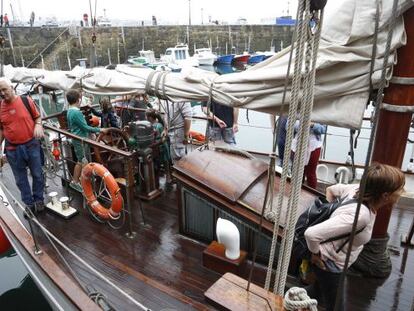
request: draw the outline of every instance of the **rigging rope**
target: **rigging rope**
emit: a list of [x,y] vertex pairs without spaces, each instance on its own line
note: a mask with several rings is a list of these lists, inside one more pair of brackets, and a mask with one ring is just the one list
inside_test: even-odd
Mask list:
[[[296,29],[297,46],[295,57],[295,65],[293,77],[291,96],[291,102],[289,107],[288,124],[285,149],[285,155],[290,152],[293,136],[293,129],[300,100],[301,100],[300,113],[300,129],[298,137],[298,146],[295,158],[293,170],[294,182],[289,196],[287,221],[283,235],[276,274],[274,292],[283,295],[286,279],[288,262],[290,258],[290,251],[293,238],[293,230],[288,228],[293,226],[296,219],[299,193],[301,188],[302,179],[304,168],[303,164],[304,160],[304,152],[307,147],[308,142],[310,119],[310,115],[313,105],[313,89],[315,76],[316,62],[316,54],[317,54],[322,22],[322,11],[315,12],[310,15],[310,1],[299,2],[298,13],[298,21]],[[288,161],[284,161],[283,166],[282,179],[281,177],[278,199],[278,208],[276,214],[271,211],[270,216],[274,216],[274,228],[268,269],[266,277],[265,288],[269,289],[278,234],[280,216],[280,212],[283,205],[284,195],[286,191],[286,184],[288,169]],[[302,76],[302,70],[305,47],[306,47],[305,70],[303,85],[303,91],[301,94]],[[315,34],[311,31],[316,29]]]
[[[87,268],[122,295],[126,298],[131,302],[142,310],[149,311],[150,309],[144,306],[144,305],[137,301],[127,293],[107,278],[78,255],[71,249],[54,235],[38,221],[37,218],[32,218],[32,220],[41,230],[46,236],[54,241]],[[13,195],[8,188],[4,184],[0,179],[0,185],[9,195],[15,201],[17,206],[25,213],[25,208],[21,204]]]
[[314,90],[317,54],[318,50],[323,19],[323,10],[321,11],[310,13],[309,8],[309,2],[306,3],[305,19],[307,27],[307,31],[305,37],[307,42],[306,49],[305,72],[300,110],[300,125],[297,142],[298,144],[294,158],[292,180],[293,184],[288,203],[288,207],[285,230],[283,232],[281,247],[276,275],[280,277],[275,280],[274,291],[283,296],[294,235],[294,230],[296,221],[305,163],[305,155],[309,140],[310,119],[314,100]]
[[53,40],[40,52],[32,59],[26,67],[27,68],[29,68],[34,61],[39,57],[41,57],[42,61],[42,66],[44,70],[43,56],[42,54],[57,40],[67,31],[69,31],[70,27],[68,27],[65,29]]
[[[349,145],[350,145],[349,148],[350,148],[349,153],[351,159],[351,163],[347,163],[347,164],[351,164],[352,178],[352,179],[348,181],[348,183],[352,183],[352,182],[355,178],[356,173],[355,162],[354,142],[354,136],[356,131],[352,129],[350,130]],[[355,143],[356,145],[356,140]]]
[[[269,256],[269,260],[265,282],[265,289],[270,290],[270,282],[271,278],[276,247],[277,237],[279,230],[280,211],[283,203],[284,193],[289,166],[288,161],[284,161],[282,175],[280,181],[278,200],[278,204],[276,212],[271,211],[266,214],[266,218],[274,222],[273,233],[273,237]],[[297,84],[300,83],[300,78],[297,72],[301,72],[302,62],[298,61],[298,60],[303,58],[299,56],[303,53],[303,48],[302,31],[304,27],[304,23],[302,18],[299,18],[301,13],[302,15],[304,10],[304,5],[303,1],[300,1],[298,6],[297,17],[297,22],[295,32],[295,39],[292,44],[291,53],[295,52],[295,61],[294,72],[292,80],[291,98],[297,91]],[[293,136],[294,127],[291,121],[288,125],[286,136],[286,141],[284,153],[286,155],[290,152]],[[292,120],[295,119],[298,102],[297,100],[291,100],[289,107],[288,120]],[[297,42],[296,50],[294,50],[294,44]],[[285,83],[285,87],[284,94],[287,88],[287,83]],[[273,148],[275,148],[277,144],[275,142]],[[289,72],[286,78],[289,79]],[[275,134],[273,138],[277,139]]]
[[[383,98],[383,93],[386,83],[386,76],[388,65],[388,59],[390,55],[392,37],[397,17],[398,0],[394,0],[393,2],[391,22],[388,25],[388,35],[384,54],[382,71],[381,74],[381,78],[377,94],[373,118],[373,124],[370,137],[370,142],[368,147],[363,176],[360,185],[359,197],[351,232],[349,239],[344,266],[341,276],[336,299],[335,310],[339,310],[339,303],[343,292],[345,277],[348,269],[352,247],[359,217],[360,210],[362,205],[362,199],[365,192],[366,184],[366,176],[367,170],[372,160],[373,147],[375,142],[380,109]],[[376,0],[377,6],[377,10],[379,10],[379,0]],[[376,18],[379,18],[379,14],[377,14]]]

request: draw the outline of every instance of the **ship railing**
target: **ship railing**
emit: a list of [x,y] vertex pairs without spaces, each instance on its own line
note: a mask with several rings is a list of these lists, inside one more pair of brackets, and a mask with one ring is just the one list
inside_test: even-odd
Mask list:
[[[344,162],[328,159],[322,156],[318,162],[328,167],[336,167],[344,166],[349,169],[353,168],[351,164],[345,163],[346,154],[344,154]],[[271,126],[252,124],[247,123],[239,121],[238,125],[240,129],[241,128],[249,128],[256,129],[261,132],[266,131],[270,138],[273,130]],[[325,149],[327,145],[339,138],[342,139],[349,139],[351,136],[345,134],[335,133],[330,132],[328,126],[328,132],[325,134],[327,142],[324,145]],[[251,148],[244,148],[244,152],[245,151],[263,160],[268,160],[270,148],[268,152]],[[324,184],[329,185],[335,183],[334,172],[332,174],[332,178],[328,177],[325,171],[318,177],[318,181]],[[192,120],[196,122],[202,122],[204,121],[207,125],[208,117],[201,115],[192,116]],[[363,169],[364,165],[361,163],[356,163],[353,165],[354,169]],[[370,131],[371,127],[364,122],[363,127],[362,125],[361,130]],[[358,140],[365,141],[369,141],[369,137],[364,136],[358,137]],[[407,170],[403,170],[404,173],[408,175],[414,175],[414,172]],[[197,148],[200,144],[199,142],[195,142],[190,140],[190,144],[192,144]],[[414,134],[414,130],[412,127],[409,132],[409,137],[412,137]],[[362,119],[365,121],[369,121],[372,119],[365,117]],[[408,140],[407,145],[412,142]],[[414,143],[412,147],[414,151]]]
[[[136,152],[132,152],[126,151],[100,143],[91,139],[81,137],[71,133],[68,131],[44,122],[44,127],[50,136],[54,135],[54,139],[57,139],[61,155],[59,159],[57,160],[52,156],[50,142],[46,142],[45,158],[46,162],[52,163],[53,171],[53,175],[60,178],[65,181],[66,189],[71,181],[71,174],[69,170],[70,165],[74,166],[76,164],[73,160],[68,151],[70,147],[68,139],[80,141],[84,150],[84,154],[88,157],[88,161],[91,162],[91,153],[86,150],[92,148],[101,152],[103,151],[109,154],[119,157],[124,165],[123,170],[123,177],[121,185],[125,186],[126,200],[126,207],[123,211],[128,217],[128,228],[127,237],[134,237],[135,235],[132,222],[133,216],[133,207],[135,187],[135,181],[134,177],[135,165],[138,158]],[[145,225],[145,219],[141,201],[137,198],[143,221]],[[43,118],[44,121],[57,117],[60,113]],[[106,200],[110,199],[103,196],[102,199]],[[47,168],[48,163],[46,163]]]

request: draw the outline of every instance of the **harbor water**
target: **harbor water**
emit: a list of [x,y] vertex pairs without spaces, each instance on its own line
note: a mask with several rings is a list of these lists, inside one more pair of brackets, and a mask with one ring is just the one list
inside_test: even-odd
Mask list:
[[7,311],[23,311],[27,310],[36,311],[45,311],[52,310],[48,303],[34,282],[20,259],[14,251],[13,249],[8,252],[0,255],[0,310]]

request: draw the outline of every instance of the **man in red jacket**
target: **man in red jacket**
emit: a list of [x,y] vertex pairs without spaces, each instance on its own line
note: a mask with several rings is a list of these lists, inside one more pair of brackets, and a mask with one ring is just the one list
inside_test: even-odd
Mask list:
[[[20,191],[22,200],[27,207],[34,211],[42,211],[44,207],[44,199],[43,195],[44,189],[44,178],[42,170],[43,156],[39,139],[43,137],[44,133],[39,112],[31,99],[27,97],[30,109],[27,109],[21,97],[16,95],[12,86],[11,81],[5,78],[0,78],[0,94],[3,99],[0,105],[0,145],[5,138],[5,153],[12,170],[17,185]],[[33,180],[31,189],[28,179],[27,169],[29,167]]]

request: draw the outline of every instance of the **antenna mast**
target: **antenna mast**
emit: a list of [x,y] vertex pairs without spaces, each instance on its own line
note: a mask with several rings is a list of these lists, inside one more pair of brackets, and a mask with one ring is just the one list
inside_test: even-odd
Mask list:
[[12,4],[10,2],[10,6],[13,19],[14,23],[16,23],[17,19],[16,20],[17,17],[15,15]]

